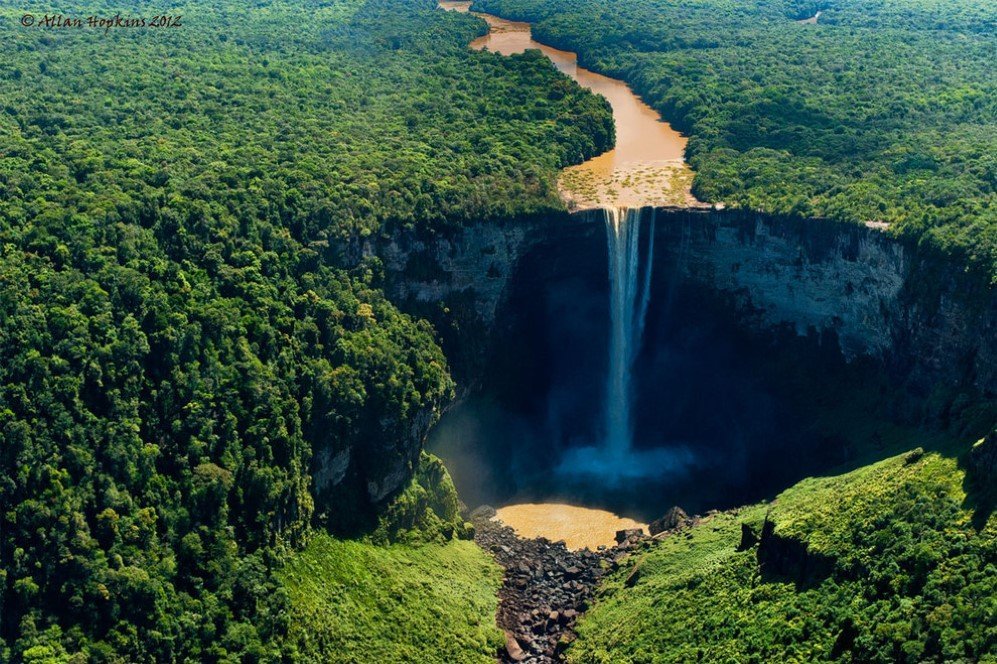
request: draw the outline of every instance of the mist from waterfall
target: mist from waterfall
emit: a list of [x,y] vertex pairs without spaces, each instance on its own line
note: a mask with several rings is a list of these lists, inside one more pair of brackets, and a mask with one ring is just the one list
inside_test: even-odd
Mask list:
[[650,298],[651,273],[653,268],[654,212],[651,208],[650,233],[644,260],[641,260],[640,243],[641,209],[611,208],[604,210],[607,238],[610,291],[610,338],[605,410],[606,450],[609,457],[623,458],[631,451],[633,437],[632,406],[633,397],[632,378],[633,366],[640,348],[646,314]]

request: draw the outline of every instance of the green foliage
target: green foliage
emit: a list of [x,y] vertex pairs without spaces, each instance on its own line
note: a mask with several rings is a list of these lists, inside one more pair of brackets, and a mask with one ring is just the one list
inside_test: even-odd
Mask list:
[[[404,224],[429,230],[491,216],[525,214],[559,207],[553,183],[558,168],[605,149],[613,134],[606,102],[566,81],[547,61],[535,55],[511,58],[468,51],[465,43],[484,29],[475,18],[437,11],[429,0],[197,2],[176,5],[185,27],[155,31],[22,28],[20,6],[0,9],[0,309],[0,660],[253,661],[277,658],[286,626],[287,598],[272,579],[286,547],[303,543],[313,522],[343,528],[371,510],[365,484],[387,465],[409,474],[425,433],[453,388],[430,325],[402,314],[384,298],[376,270],[337,268],[362,237]],[[311,471],[316,454],[350,452],[349,482],[316,498]],[[65,16],[142,14],[146,4],[97,1],[59,6]],[[442,528],[420,506],[439,506],[437,494],[421,493],[399,519],[402,528]],[[430,485],[444,481],[429,466],[420,476]]]
[[[479,0],[474,7],[534,23],[534,32],[543,42],[578,52],[582,64],[623,79],[679,129],[690,134],[687,157],[697,174],[693,191],[703,199],[767,211],[859,221],[886,221],[897,233],[922,242],[925,247],[957,255],[997,279],[997,76],[992,65],[997,49],[997,5],[969,0],[766,0],[732,1],[641,0],[610,3],[590,0]],[[821,10],[816,26],[796,22]]]
[[296,657],[304,661],[345,662],[391,662],[490,663],[503,641],[494,621],[501,570],[471,541],[454,541],[447,544],[395,545],[384,547],[353,541],[340,541],[318,534],[303,551],[292,558],[280,575],[292,600],[288,635]]
[[442,461],[433,455],[423,452],[415,473],[408,485],[382,512],[377,526],[369,536],[370,540],[375,543],[403,542],[413,544],[428,542],[446,543],[455,537],[465,538],[472,533],[460,514],[460,504],[455,486]]
[[[962,484],[964,479],[954,460],[918,451],[886,460],[837,477],[807,479],[780,495],[773,503],[713,516],[684,536],[673,536],[633,563],[642,566],[639,581],[629,589],[624,583],[629,567],[616,574],[579,628],[580,641],[568,652],[570,662],[801,661],[888,662],[993,661],[997,656],[997,516],[978,530],[972,523]],[[833,560],[833,573],[808,588],[760,570],[755,549],[737,552],[742,522],[759,531],[766,517],[774,521],[778,536],[804,543],[809,553]]]

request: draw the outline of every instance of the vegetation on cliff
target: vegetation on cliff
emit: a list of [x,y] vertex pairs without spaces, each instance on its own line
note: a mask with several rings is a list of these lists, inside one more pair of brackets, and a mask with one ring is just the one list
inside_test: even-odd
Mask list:
[[[377,510],[413,471],[422,437],[453,388],[430,326],[400,313],[380,292],[381,273],[376,259],[347,272],[335,261],[350,239],[396,224],[434,227],[492,216],[531,213],[557,205],[553,182],[558,168],[606,148],[613,134],[607,104],[558,75],[546,60],[532,55],[510,58],[468,52],[465,43],[484,28],[475,18],[435,11],[432,1],[279,0],[271,3],[189,2],[176,7],[182,28],[23,28],[21,7],[0,8],[0,109],[0,565],[0,661],[253,661],[278,657],[287,625],[288,596],[273,575],[286,551],[306,541],[312,524],[341,529],[376,525]],[[383,537],[415,528],[443,529],[454,515],[446,509],[435,521],[424,511],[429,497],[415,491]],[[61,5],[65,17],[116,14],[121,6],[102,1]],[[323,477],[329,489],[315,496],[315,458],[332,459]]]
[[497,593],[503,573],[488,554],[468,539],[471,534],[459,513],[457,493],[440,459],[424,453],[413,479],[383,512],[377,528],[362,540],[342,541],[323,533],[314,535],[303,550],[292,555],[277,576],[288,598],[287,635],[283,656],[297,662],[491,662],[504,639],[495,624]]
[[670,535],[646,553],[630,560],[614,577],[578,628],[579,640],[569,649],[569,662],[793,661],[936,662],[997,661],[997,517],[979,491],[995,479],[992,446],[989,457],[979,451],[964,464],[981,464],[984,456],[989,460],[987,480],[974,479],[975,466],[964,472],[954,459],[917,450],[838,476],[807,479],[782,493],[773,502],[711,516],[687,532]]
[[[583,65],[623,79],[677,128],[690,135],[686,156],[696,172],[694,191],[700,198],[765,211],[891,224],[894,231],[965,260],[997,278],[997,80],[993,63],[997,49],[997,5],[969,0],[862,2],[854,0],[704,0],[642,0],[608,3],[597,0],[476,0],[475,8],[534,23],[534,34],[543,42],[577,52]],[[799,23],[821,11],[817,24]]]

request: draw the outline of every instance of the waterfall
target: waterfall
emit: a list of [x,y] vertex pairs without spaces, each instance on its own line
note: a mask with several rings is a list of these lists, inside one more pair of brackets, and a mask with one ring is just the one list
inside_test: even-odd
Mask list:
[[641,209],[611,208],[604,210],[606,224],[610,290],[610,337],[605,419],[606,435],[605,449],[611,457],[620,458],[630,453],[633,434],[632,415],[632,368],[639,350],[649,301],[653,259],[654,223],[653,208],[645,261],[646,265],[641,273],[639,237],[640,233]]
[[[622,208],[604,209],[607,238],[610,322],[608,370],[606,385],[603,438],[598,445],[570,446],[565,450],[556,471],[560,477],[586,481],[585,486],[617,486],[646,481],[661,482],[666,478],[683,476],[697,459],[691,448],[677,441],[644,441],[658,446],[633,449],[634,426],[632,421],[633,397],[632,372],[641,348],[644,325],[650,302],[655,236],[655,219],[653,207],[649,212],[649,220],[644,220],[643,209]],[[640,236],[642,221],[647,221],[648,236],[642,252]]]

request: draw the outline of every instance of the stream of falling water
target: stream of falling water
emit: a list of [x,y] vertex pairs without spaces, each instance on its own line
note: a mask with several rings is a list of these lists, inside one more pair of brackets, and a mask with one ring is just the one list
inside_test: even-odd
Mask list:
[[610,339],[605,411],[606,440],[605,449],[610,459],[623,459],[630,453],[633,439],[632,406],[632,370],[640,347],[646,314],[650,298],[650,287],[653,264],[654,212],[651,207],[650,233],[644,260],[641,261],[640,242],[641,208],[614,207],[605,209],[610,290]]

